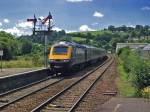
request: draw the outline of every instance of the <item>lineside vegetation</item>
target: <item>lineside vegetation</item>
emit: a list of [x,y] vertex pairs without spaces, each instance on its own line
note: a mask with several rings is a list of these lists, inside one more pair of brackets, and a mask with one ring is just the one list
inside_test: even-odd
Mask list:
[[123,48],[118,51],[119,63],[118,69],[120,73],[121,80],[123,80],[122,84],[120,84],[121,91],[123,91],[128,92],[124,94],[125,96],[138,97],[142,97],[143,95],[143,89],[150,85],[150,60],[145,60],[139,57],[137,53],[128,48]]

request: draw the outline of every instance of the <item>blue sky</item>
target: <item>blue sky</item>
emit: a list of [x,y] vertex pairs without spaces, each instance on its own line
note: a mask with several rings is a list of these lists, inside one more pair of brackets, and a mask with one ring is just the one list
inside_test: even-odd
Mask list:
[[134,26],[137,24],[146,25],[150,25],[150,0],[2,0],[0,4],[0,30],[2,30],[18,35],[24,34],[28,34],[31,30],[31,23],[27,23],[26,20],[28,18],[32,18],[34,13],[35,13],[37,17],[47,16],[49,11],[51,11],[53,18],[53,24],[55,25],[54,30],[59,30],[63,29],[67,31],[67,32],[74,31],[81,31],[96,30],[100,29],[105,28],[110,25],[121,26],[121,25]]

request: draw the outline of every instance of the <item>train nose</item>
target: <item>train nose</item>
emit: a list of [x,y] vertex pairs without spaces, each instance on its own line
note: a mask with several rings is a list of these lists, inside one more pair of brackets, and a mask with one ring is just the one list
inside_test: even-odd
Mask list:
[[49,58],[48,63],[64,63],[62,62],[66,63],[70,61],[69,59],[50,59]]

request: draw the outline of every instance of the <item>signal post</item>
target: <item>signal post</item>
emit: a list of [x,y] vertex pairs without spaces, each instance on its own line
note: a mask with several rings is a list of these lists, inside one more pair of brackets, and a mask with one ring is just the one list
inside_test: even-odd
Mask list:
[[36,29],[37,24],[37,20],[38,21],[35,15],[34,14],[34,19],[27,19],[28,22],[32,22],[33,24],[33,36],[37,34],[35,33],[43,34],[44,38],[44,67],[47,68],[48,67],[47,60],[48,62],[47,57],[47,44],[48,44],[47,40],[47,36],[51,34],[52,30],[51,31],[52,28],[50,19],[51,21],[52,17],[52,16],[50,12],[49,11],[49,15],[45,18],[42,20],[40,21],[42,22],[41,27],[43,24],[43,27],[46,23],[47,21],[48,23],[48,27],[45,29],[40,28],[40,27],[39,25]]

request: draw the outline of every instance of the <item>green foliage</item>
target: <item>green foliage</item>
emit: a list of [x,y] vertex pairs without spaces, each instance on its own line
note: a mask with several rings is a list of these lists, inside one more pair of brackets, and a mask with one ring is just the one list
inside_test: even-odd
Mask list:
[[9,61],[3,61],[3,68],[26,68],[35,67],[32,63],[32,61],[28,60],[29,61],[25,60],[13,60]]
[[[118,66],[119,76],[120,78],[117,82],[118,88],[120,92],[121,95],[127,97],[135,97],[136,96],[136,92],[137,92],[136,88],[132,86],[131,82],[127,81],[130,79],[128,79],[128,75],[125,71],[122,64],[119,64]],[[119,60],[120,63],[123,63],[121,62],[123,61]]]
[[40,54],[33,54],[32,57],[32,62],[35,66],[42,65],[42,62],[40,62]]
[[131,81],[133,86],[137,88],[138,92],[137,90],[137,94],[138,96],[142,95],[141,92],[141,90],[149,85],[150,85],[150,73],[149,75],[150,67],[148,59],[146,63],[145,60],[141,59],[134,51],[132,51],[128,48],[124,48],[122,49],[118,52],[118,54],[119,56],[122,61],[121,65],[123,65],[123,67],[127,75],[126,76],[128,79],[128,81]]
[[32,47],[32,42],[27,40],[25,40],[22,42],[22,46],[21,50],[23,55],[26,54],[27,54],[31,53]]
[[[79,43],[86,43],[86,44],[105,48],[107,50],[115,51],[116,45],[117,43],[130,42],[145,42],[149,43],[150,41],[150,26],[146,25],[144,26],[140,25],[136,25],[136,27],[135,28],[131,27],[128,27],[124,25],[117,27],[111,25],[107,27],[109,28],[99,31],[82,32],[78,32],[66,34],[73,37],[77,37],[82,39],[77,39],[80,41],[72,40]],[[85,39],[85,41],[81,40],[84,39]],[[91,42],[94,41],[94,44]]]
[[42,52],[43,46],[43,45],[31,42],[31,39],[23,38],[17,38],[8,33],[1,31],[0,34],[0,50],[1,48],[4,52],[4,54],[3,59],[6,60],[14,59],[18,56],[20,55],[24,55],[29,54]]
[[123,38],[126,38],[126,35],[118,33],[112,33],[114,32],[103,30],[105,31],[99,31],[89,32],[75,33],[69,34],[67,35],[72,36],[73,41],[76,41],[74,42],[85,44],[94,46],[98,47],[102,47],[108,50],[110,50],[114,51],[117,42],[123,42]]
[[41,44],[35,43],[33,43],[31,52],[33,53],[31,54],[41,53],[42,52],[44,48]]
[[[31,43],[36,43],[44,45],[44,34],[38,33],[35,35],[28,36],[30,35],[22,36],[21,37],[20,35],[19,40],[23,41],[26,40],[33,42]],[[64,38],[66,35],[65,31],[63,30],[58,32],[56,31],[52,31],[48,36],[47,34],[48,44],[51,44],[59,40]]]
[[[48,45],[50,46],[54,43],[58,41],[73,41],[78,43],[83,44],[104,48],[107,50],[114,52],[115,52],[116,44],[119,42],[148,42],[149,44],[150,40],[149,38],[150,36],[150,26],[146,25],[144,26],[140,25],[136,25],[136,27],[134,28],[125,26],[125,25],[118,27],[112,26],[112,25],[105,29],[100,31],[80,32],[66,34],[64,30],[58,32],[54,31],[51,32],[50,35],[47,36],[48,40]],[[29,35],[19,37],[17,38],[8,33],[1,31],[0,34],[0,49],[2,49],[4,50],[4,54],[3,59],[6,60],[16,59],[19,56],[27,56],[25,57],[30,56],[29,59],[27,57],[26,60],[32,60],[32,59],[34,56],[34,54],[39,54],[40,56],[40,58],[44,50],[44,35],[40,33],[34,36],[27,36]],[[130,67],[126,67],[131,63],[127,61],[125,64],[125,67],[126,71],[131,72]],[[41,63],[41,58],[39,60]],[[133,39],[137,38],[136,39],[136,40]]]
[[18,46],[19,48],[19,44],[17,44],[17,42],[15,38],[16,37],[14,37],[11,35],[2,31],[0,33],[0,49],[2,49],[4,53],[3,59],[8,60],[12,59],[15,54],[16,56],[19,52],[19,50],[17,49],[19,49]]

